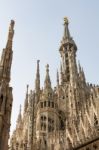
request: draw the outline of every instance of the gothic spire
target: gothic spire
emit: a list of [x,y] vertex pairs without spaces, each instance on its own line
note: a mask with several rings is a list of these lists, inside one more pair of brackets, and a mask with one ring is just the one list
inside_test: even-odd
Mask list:
[[49,65],[47,63],[46,68],[46,75],[44,85],[45,90],[46,89],[50,89],[51,87],[51,83],[49,73]]
[[77,48],[75,43],[70,35],[69,29],[68,26],[69,22],[68,24],[68,20],[65,16],[64,21],[64,33],[60,48],[59,50],[61,55],[62,61],[62,66],[61,79],[61,83],[64,82],[64,83],[69,82],[74,82],[77,77],[77,72],[76,57],[76,52]]
[[12,19],[9,27],[8,38],[6,46],[3,50],[0,63],[0,78],[5,79],[9,82],[10,80],[10,74],[12,61],[12,57],[13,53],[12,48],[12,44],[14,33],[14,22]]
[[9,28],[8,38],[6,46],[6,48],[11,49],[12,49],[12,42],[14,34],[14,24],[15,24],[14,20],[11,20],[11,22]]
[[60,52],[62,50],[62,46],[67,45],[67,44],[74,45],[76,51],[77,49],[76,45],[70,34],[68,24],[69,26],[69,22],[67,18],[68,17],[64,17],[64,31],[63,38],[61,44],[62,44],[60,48]]
[[40,60],[37,60],[37,70],[36,74],[35,87],[36,92],[38,92],[40,89],[40,77],[39,64]]
[[62,67],[62,63],[60,63],[60,77],[61,85],[63,82],[63,74]]
[[28,91],[29,85],[27,85],[26,96],[24,106],[24,111],[25,113],[28,107]]

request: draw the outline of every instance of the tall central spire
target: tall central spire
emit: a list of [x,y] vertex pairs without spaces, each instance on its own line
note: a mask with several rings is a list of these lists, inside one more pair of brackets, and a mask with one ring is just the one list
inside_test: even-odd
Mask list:
[[[61,55],[62,61],[62,72],[61,70],[62,77],[62,81],[66,82],[71,80],[73,76],[74,78],[74,76],[76,77],[77,70],[76,67],[77,69],[76,64],[76,52],[77,48],[75,43],[70,34],[68,26],[69,24],[69,22],[66,16],[64,19],[64,32],[63,37],[60,48],[59,50]],[[76,75],[73,75],[74,74]]]
[[[62,42],[62,45],[70,44],[75,46],[75,49],[77,49],[76,45],[70,34],[69,28],[68,25],[69,27],[69,22],[67,18],[68,17],[64,17],[64,29],[63,38],[61,44]],[[60,48],[60,50],[61,50],[61,49]]]

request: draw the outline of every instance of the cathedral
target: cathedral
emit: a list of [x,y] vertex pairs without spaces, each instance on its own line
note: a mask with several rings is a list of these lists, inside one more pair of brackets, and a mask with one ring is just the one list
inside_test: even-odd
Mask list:
[[37,60],[37,67],[35,83],[35,88],[29,91],[29,85],[27,85],[25,98],[23,112],[21,112],[21,105],[20,110],[18,116],[16,124],[16,128],[11,136],[10,141],[9,148],[7,144],[9,136],[10,123],[11,109],[13,99],[12,96],[12,89],[13,88],[9,87],[10,75],[12,56],[12,40],[14,32],[13,28],[14,26],[14,21],[11,21],[9,32],[7,45],[3,52],[1,59],[0,68],[0,146],[0,150],[61,150],[99,150],[99,86],[94,85],[87,83],[84,72],[82,66],[78,63],[76,61],[77,46],[71,35],[69,31],[69,23],[67,18],[65,16],[64,21],[64,32],[59,49],[59,52],[61,57],[61,61],[60,70],[56,72],[57,84],[53,89],[52,87],[50,78],[49,67],[48,63],[46,66],[46,70],[44,84],[43,88],[41,88],[40,83],[40,62],[41,61]]
[[10,123],[12,107],[13,98],[12,91],[12,87],[10,85],[11,72],[12,56],[13,56],[12,45],[14,33],[14,22],[12,19],[10,25],[9,29],[8,38],[6,46],[3,50],[2,53],[0,63],[0,150],[8,150],[8,143],[10,127],[11,123]]

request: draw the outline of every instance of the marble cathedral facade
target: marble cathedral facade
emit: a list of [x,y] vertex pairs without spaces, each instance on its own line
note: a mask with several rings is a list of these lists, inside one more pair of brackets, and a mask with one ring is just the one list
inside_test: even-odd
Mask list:
[[14,33],[14,22],[12,19],[10,25],[9,29],[8,38],[6,46],[3,50],[2,53],[0,63],[0,150],[8,150],[8,143],[10,127],[10,123],[12,107],[13,98],[12,91],[12,87],[10,85],[11,72],[12,56],[13,56],[12,45]]
[[18,117],[17,121],[16,128],[13,132],[10,142],[10,150],[79,150],[92,150],[96,149],[99,150],[99,86],[94,86],[86,82],[85,75],[83,69],[80,65],[80,63],[77,64],[76,59],[77,47],[75,42],[72,38],[70,34],[68,26],[69,24],[67,18],[64,18],[64,33],[59,50],[61,58],[61,64],[59,74],[57,71],[57,83],[56,87],[52,88],[51,83],[49,72],[49,64],[46,65],[46,72],[44,84],[44,88],[40,88],[40,76],[39,59],[37,62],[37,70],[35,84],[35,89],[29,91],[27,84],[26,96],[24,104],[24,110],[22,115],[21,111],[21,107]]

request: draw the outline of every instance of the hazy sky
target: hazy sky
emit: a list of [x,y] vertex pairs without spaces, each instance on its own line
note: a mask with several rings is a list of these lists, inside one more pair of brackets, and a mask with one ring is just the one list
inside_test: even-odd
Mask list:
[[10,20],[13,19],[15,20],[15,33],[13,45],[13,59],[12,66],[11,85],[13,88],[13,104],[12,119],[12,123],[11,130],[15,128],[17,116],[19,111],[19,105],[24,103],[26,88],[26,84],[30,85],[29,89],[34,89],[35,74],[36,68],[36,59],[40,59],[41,84],[42,88],[45,76],[45,66],[48,62],[50,66],[50,73],[51,79],[54,86],[56,83],[56,71],[60,63],[60,59],[59,48],[63,33],[63,20],[64,16],[68,17],[70,22],[69,26],[71,34],[75,41],[78,47],[77,56],[77,60],[80,60],[82,66],[83,66],[86,76],[87,81],[92,83],[99,84],[99,25],[99,0],[0,0],[0,50],[5,47]]

